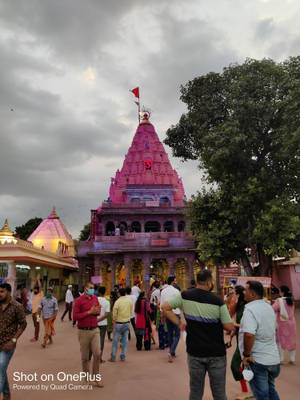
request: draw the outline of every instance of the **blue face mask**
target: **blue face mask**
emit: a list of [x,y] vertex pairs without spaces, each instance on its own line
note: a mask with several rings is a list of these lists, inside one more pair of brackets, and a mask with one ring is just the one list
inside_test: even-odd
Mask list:
[[88,289],[87,294],[90,295],[94,295],[94,289]]

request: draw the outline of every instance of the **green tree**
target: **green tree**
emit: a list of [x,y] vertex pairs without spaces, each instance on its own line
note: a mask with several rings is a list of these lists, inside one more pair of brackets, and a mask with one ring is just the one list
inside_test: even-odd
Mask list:
[[[233,260],[242,257],[244,249],[249,248],[256,253],[262,274],[268,273],[274,255],[286,255],[291,247],[299,247],[300,239],[299,201],[300,195],[300,113],[300,57],[294,57],[282,63],[276,63],[270,59],[256,60],[248,59],[241,65],[235,64],[223,69],[223,73],[211,73],[194,79],[181,88],[181,100],[187,104],[187,111],[180,119],[177,125],[171,127],[167,132],[165,143],[171,147],[174,155],[185,159],[198,159],[200,168],[204,170],[207,182],[215,186],[210,192],[202,192],[192,198],[189,211],[194,231],[199,239],[199,246],[213,256],[224,257],[224,261]],[[216,217],[209,221],[211,210],[205,205],[208,200],[212,202]],[[200,210],[206,214],[200,216]]]
[[19,236],[21,240],[27,240],[28,238],[35,230],[40,224],[42,222],[42,218],[38,217],[37,217],[29,219],[29,220],[24,224],[15,228],[15,234]]
[[81,241],[85,241],[89,239],[90,233],[90,226],[91,224],[89,223],[87,224],[86,224],[80,232],[79,240]]

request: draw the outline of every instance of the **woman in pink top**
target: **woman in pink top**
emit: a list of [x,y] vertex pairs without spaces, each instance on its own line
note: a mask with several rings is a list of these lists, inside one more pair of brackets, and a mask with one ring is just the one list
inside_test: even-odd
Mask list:
[[145,350],[150,350],[151,344],[151,327],[150,314],[151,310],[149,301],[145,300],[145,292],[141,292],[137,300],[135,305],[136,321],[136,332],[135,330],[136,338],[136,346],[137,350],[142,350],[142,342],[144,337],[144,346]]
[[288,349],[290,356],[290,364],[295,364],[296,348],[296,323],[294,315],[294,303],[292,294],[287,286],[281,286],[279,291],[280,296],[275,302],[272,306],[276,314],[277,318],[277,323],[276,338],[279,351],[280,355],[280,360],[283,364],[284,356],[284,351]]

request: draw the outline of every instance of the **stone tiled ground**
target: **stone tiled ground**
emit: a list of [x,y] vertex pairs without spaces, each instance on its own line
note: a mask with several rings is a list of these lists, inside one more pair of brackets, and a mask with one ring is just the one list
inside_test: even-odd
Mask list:
[[[172,365],[167,362],[167,351],[156,350],[157,346],[153,346],[153,350],[149,352],[136,352],[134,339],[130,342],[126,362],[106,363],[102,364],[101,369],[104,378],[105,388],[95,388],[91,390],[50,390],[46,391],[36,390],[12,390],[12,400],[23,400],[27,398],[31,400],[50,399],[71,400],[83,399],[120,400],[126,398],[133,400],[151,400],[156,399],[163,400],[188,399],[188,375],[186,361],[185,344],[181,338],[178,350],[178,357]],[[80,371],[80,356],[77,338],[77,329],[72,327],[70,322],[61,323],[59,318],[56,323],[57,334],[54,339],[54,344],[43,350],[40,343],[31,343],[29,340],[33,333],[32,318],[28,316],[28,326],[18,344],[17,350],[10,364],[9,371],[9,378],[11,390],[14,384],[28,385],[33,383],[27,382],[13,382],[13,371],[19,371],[27,374],[37,372],[38,380],[32,384],[50,384],[41,382],[40,377],[42,373],[56,375],[60,371],[72,374]],[[299,397],[300,389],[300,308],[296,312],[297,324],[299,331],[297,342],[299,351],[296,360],[296,366],[287,365],[283,366],[279,377],[276,382],[281,399],[286,400],[293,400]],[[239,384],[233,380],[229,367],[227,373],[227,395],[229,400],[234,399],[239,392]],[[105,359],[108,359],[112,343],[105,341]],[[212,398],[208,382],[207,381],[204,399],[208,400]],[[233,351],[233,347],[228,354],[229,362]],[[53,383],[56,385],[60,383],[56,379]],[[75,381],[74,385],[79,385]]]

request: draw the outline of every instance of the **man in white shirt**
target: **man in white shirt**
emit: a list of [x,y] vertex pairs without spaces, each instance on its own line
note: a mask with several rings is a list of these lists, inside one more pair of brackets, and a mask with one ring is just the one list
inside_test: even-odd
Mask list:
[[154,284],[154,289],[151,295],[150,302],[150,304],[156,305],[156,304],[160,303],[160,286],[159,282],[156,281]]
[[[177,324],[175,324],[168,319],[166,321],[168,332],[170,351],[168,355],[168,361],[172,363],[175,357],[176,357],[175,353],[180,337],[180,330]],[[160,308],[162,311],[162,305],[169,300],[179,295],[180,294],[179,290],[175,288],[176,282],[176,276],[170,276],[167,282],[168,286],[162,290],[160,300],[161,307]],[[172,310],[180,321],[180,308],[176,308]]]
[[131,290],[131,294],[136,296],[137,299],[138,297],[141,292],[140,286],[140,282],[141,281],[137,280],[136,279],[135,284],[132,288]]
[[107,330],[107,317],[110,311],[110,302],[104,297],[106,289],[104,286],[100,286],[98,290],[99,297],[98,298],[99,303],[100,307],[100,314],[97,319],[98,319],[98,325],[100,332],[100,362],[104,362],[103,358],[102,358],[104,346],[106,330]]
[[255,376],[250,381],[251,388],[257,400],[264,400],[266,399],[279,400],[279,396],[275,388],[275,378],[280,374],[280,360],[275,338],[276,316],[271,306],[263,300],[264,293],[264,289],[261,283],[257,281],[248,281],[245,290],[245,299],[247,302],[240,325],[239,334],[239,347],[243,365],[248,368],[249,365]]
[[[130,287],[127,287],[125,288],[126,292],[126,297],[127,297],[132,301],[133,305],[133,312],[130,319],[132,327],[133,327],[135,333],[136,328],[135,321],[135,305],[137,298],[136,296],[132,294],[132,291]],[[128,337],[129,341],[131,339],[130,332]]]
[[150,305],[151,309],[153,312],[153,319],[156,323],[157,311],[157,305],[160,304],[160,285],[158,281],[155,281],[153,287],[154,285],[154,289],[152,293],[151,294],[150,301]]
[[74,299],[72,292],[72,285],[68,285],[68,290],[66,291],[65,300],[65,310],[61,318],[61,320],[62,322],[67,312],[69,313],[69,320],[72,321],[72,311]]

